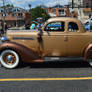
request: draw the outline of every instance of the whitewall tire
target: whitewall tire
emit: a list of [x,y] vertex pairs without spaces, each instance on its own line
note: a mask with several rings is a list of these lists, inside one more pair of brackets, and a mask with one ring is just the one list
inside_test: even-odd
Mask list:
[[19,63],[19,56],[15,51],[11,50],[5,50],[1,52],[0,57],[0,61],[3,67],[4,66],[6,68],[12,69],[17,67]]

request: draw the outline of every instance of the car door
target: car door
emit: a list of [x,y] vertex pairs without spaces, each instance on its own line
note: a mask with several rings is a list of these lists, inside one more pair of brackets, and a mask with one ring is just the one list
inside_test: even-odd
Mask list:
[[58,22],[53,22],[49,23],[45,26],[44,31],[42,37],[41,47],[43,51],[45,57],[46,56],[66,56],[66,40],[65,42],[66,38],[64,37],[66,37],[65,22],[57,21]]
[[[77,22],[70,22],[68,23],[68,27],[67,40],[68,38],[67,43],[67,55],[70,56],[81,56],[83,53],[84,48],[82,47],[85,47],[87,44],[87,40],[86,39],[87,37],[83,31],[82,33],[79,27],[79,24],[75,23]],[[81,26],[82,25],[80,25],[80,26]]]

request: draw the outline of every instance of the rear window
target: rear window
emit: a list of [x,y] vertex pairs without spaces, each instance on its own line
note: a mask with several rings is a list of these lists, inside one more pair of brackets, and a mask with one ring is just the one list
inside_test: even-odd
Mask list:
[[69,22],[68,27],[69,32],[77,32],[79,29],[78,25],[74,22]]

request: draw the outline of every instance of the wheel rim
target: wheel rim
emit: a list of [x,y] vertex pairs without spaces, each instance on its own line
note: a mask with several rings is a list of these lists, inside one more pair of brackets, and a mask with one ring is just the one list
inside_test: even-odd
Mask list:
[[10,53],[6,53],[3,57],[3,61],[7,64],[10,65],[12,65],[16,62],[16,58],[14,54]]
[[2,52],[0,57],[1,61],[1,63],[4,67],[9,68],[13,68],[17,67],[17,66],[19,63],[19,57],[17,53],[15,51],[11,50],[6,50]]

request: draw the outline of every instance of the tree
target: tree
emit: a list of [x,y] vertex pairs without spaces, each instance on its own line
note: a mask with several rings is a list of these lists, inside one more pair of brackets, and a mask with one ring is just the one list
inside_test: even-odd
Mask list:
[[38,6],[34,8],[30,10],[30,11],[32,15],[32,20],[35,20],[40,17],[43,19],[43,22],[47,20],[49,17],[50,19],[50,15],[42,8],[40,7],[42,6]]
[[[8,8],[14,8],[13,4],[6,4],[5,7]],[[3,8],[3,6],[0,7]]]
[[5,6],[1,6],[0,8],[3,8],[4,10],[4,7],[6,12],[11,13],[13,8],[14,8],[13,4],[6,4]]

